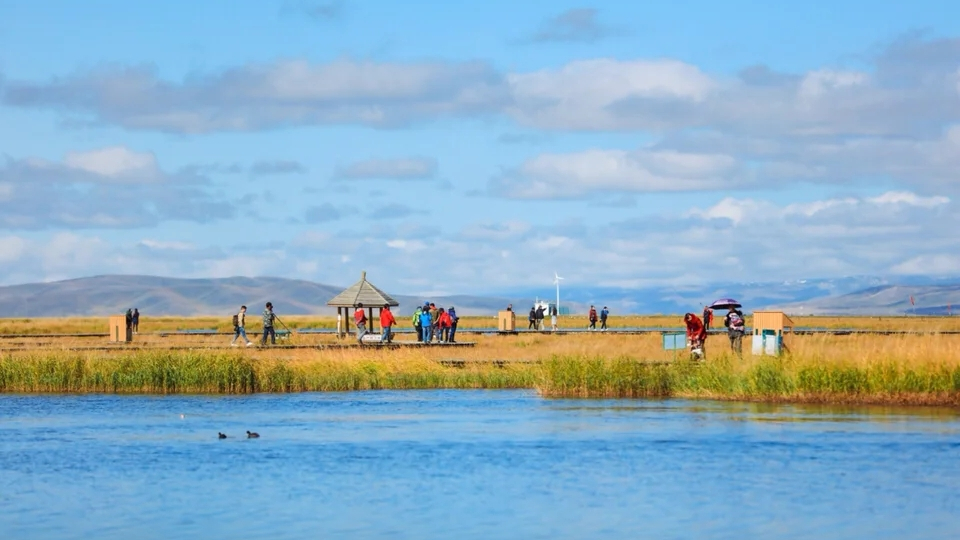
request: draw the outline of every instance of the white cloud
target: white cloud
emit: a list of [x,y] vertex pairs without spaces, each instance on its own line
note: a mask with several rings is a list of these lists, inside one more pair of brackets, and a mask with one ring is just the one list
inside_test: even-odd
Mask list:
[[365,179],[381,179],[414,180],[427,179],[433,177],[436,172],[436,160],[429,158],[413,157],[411,158],[379,159],[370,159],[357,162],[341,167],[337,170],[335,176],[340,178],[356,180]]
[[148,239],[144,239],[139,242],[140,245],[148,248],[156,250],[183,251],[187,251],[195,249],[195,245],[189,242],[175,241],[165,241]]
[[641,149],[636,151],[612,150],[594,150],[565,154],[542,154],[526,161],[517,169],[491,182],[491,191],[504,197],[542,199],[576,197],[613,191],[640,192],[665,192],[710,190],[740,187],[751,183],[751,175],[742,169],[734,158],[728,155],[687,153],[678,151]]
[[152,177],[158,172],[158,168],[155,156],[151,153],[133,151],[125,147],[117,146],[84,152],[68,152],[63,161],[66,166],[109,178],[128,177],[136,175],[142,177]]

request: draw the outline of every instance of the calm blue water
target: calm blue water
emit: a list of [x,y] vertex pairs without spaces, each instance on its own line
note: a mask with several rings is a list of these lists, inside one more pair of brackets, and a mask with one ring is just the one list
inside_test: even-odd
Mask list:
[[[547,539],[636,538],[959,538],[960,529],[960,416],[946,410],[808,407],[678,401],[590,401],[544,400],[529,391],[410,391],[230,397],[0,396],[0,539],[131,538],[543,538]],[[248,429],[260,432],[261,439],[239,438]],[[233,437],[218,441],[218,430]]]

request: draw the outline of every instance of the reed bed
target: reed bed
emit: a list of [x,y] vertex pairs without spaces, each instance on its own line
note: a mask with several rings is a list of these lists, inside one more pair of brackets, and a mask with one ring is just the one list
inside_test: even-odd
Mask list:
[[210,351],[190,352],[155,351],[136,351],[119,355],[107,356],[43,352],[20,356],[0,356],[0,392],[33,393],[77,393],[164,394],[178,393],[243,394],[262,392],[344,391],[390,389],[532,388],[535,382],[533,370],[527,365],[470,365],[460,368],[445,367],[437,362],[413,356],[377,355],[354,361],[324,355],[309,359],[258,358],[238,352],[234,353]]

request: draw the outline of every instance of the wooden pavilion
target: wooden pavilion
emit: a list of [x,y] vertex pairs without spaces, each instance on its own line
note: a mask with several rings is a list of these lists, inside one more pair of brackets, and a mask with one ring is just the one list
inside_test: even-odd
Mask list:
[[[392,307],[399,306],[398,302],[375,286],[366,279],[366,272],[362,271],[360,280],[337,295],[326,303],[330,306],[337,307],[338,321],[338,337],[342,337],[350,332],[350,321],[353,315],[350,308],[357,308],[362,304],[367,311],[368,330],[372,330],[374,318],[373,313],[377,308],[378,319],[384,305],[388,305]],[[342,320],[343,325],[339,324]]]

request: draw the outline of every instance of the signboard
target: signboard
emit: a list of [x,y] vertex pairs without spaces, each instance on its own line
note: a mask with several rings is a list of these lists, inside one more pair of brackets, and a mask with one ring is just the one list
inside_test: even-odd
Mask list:
[[662,332],[662,342],[664,350],[674,350],[685,349],[687,345],[686,336],[686,332]]

